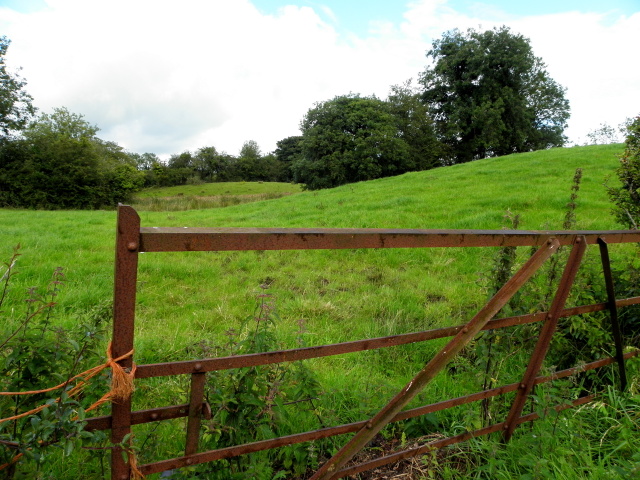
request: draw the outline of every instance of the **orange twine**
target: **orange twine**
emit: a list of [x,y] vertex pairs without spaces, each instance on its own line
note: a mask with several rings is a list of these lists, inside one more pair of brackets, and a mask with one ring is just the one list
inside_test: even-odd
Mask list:
[[[21,392],[0,392],[0,395],[8,396],[13,395],[26,395],[50,392],[64,387],[76,380],[80,379],[78,383],[68,391],[68,396],[72,397],[81,392],[89,380],[97,375],[106,368],[112,368],[111,390],[84,411],[90,411],[109,401],[120,402],[129,397],[134,391],[134,380],[136,368],[135,362],[128,373],[117,362],[132,356],[133,350],[116,358],[112,358],[111,349],[112,345],[110,341],[106,351],[107,361],[102,365],[97,366],[83,372],[58,385],[45,389]],[[8,418],[0,419],[0,423],[17,419],[38,413],[51,404],[45,404],[31,410]],[[145,478],[138,469],[135,456],[132,452],[128,452],[129,460],[132,471],[132,478],[136,480]],[[23,452],[14,457],[11,461],[0,466],[0,471],[8,467],[22,457]],[[61,399],[57,398],[54,403],[59,403]]]
[[133,451],[128,451],[127,454],[131,470],[130,480],[144,480],[145,476],[139,471],[137,464],[137,459]]

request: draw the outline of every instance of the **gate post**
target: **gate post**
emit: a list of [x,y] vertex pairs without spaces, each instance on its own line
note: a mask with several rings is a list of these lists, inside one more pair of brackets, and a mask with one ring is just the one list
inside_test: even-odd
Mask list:
[[[117,216],[116,249],[114,285],[113,328],[111,351],[112,358],[117,358],[126,354],[133,350],[134,338],[134,324],[138,257],[140,238],[140,218],[133,208],[119,204]],[[129,480],[131,472],[130,461],[124,459],[122,447],[116,446],[122,442],[125,436],[131,432],[131,396],[125,399],[112,402],[111,435],[111,441],[113,445],[111,457],[111,480]],[[130,371],[133,364],[132,355],[118,362],[125,371]]]

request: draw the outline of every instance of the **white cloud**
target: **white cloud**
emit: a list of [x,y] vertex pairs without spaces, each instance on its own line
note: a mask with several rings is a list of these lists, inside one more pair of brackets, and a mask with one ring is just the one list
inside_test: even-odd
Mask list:
[[629,17],[593,14],[567,13],[550,16],[534,17],[514,22],[514,29],[529,37],[535,53],[544,59],[551,77],[567,88],[566,95],[571,104],[572,114],[567,135],[578,143],[583,142],[587,133],[605,122],[617,127],[625,118],[640,114],[640,65],[637,61],[634,51],[640,26],[640,12]]
[[[342,36],[311,7],[285,6],[274,15],[264,15],[247,0],[84,0],[48,0],[48,9],[24,15],[0,7],[0,29],[12,40],[7,63],[19,66],[38,107],[45,111],[63,105],[101,127],[101,136],[136,152],[148,151],[164,155],[208,145],[236,154],[245,140],[255,139],[264,151],[273,150],[278,140],[298,133],[298,124],[312,104],[351,91],[385,97],[391,85],[419,75],[427,63],[425,55],[433,40],[450,28],[489,28],[505,23],[501,12],[467,16],[450,8],[445,0],[424,0],[407,6],[402,24],[377,23],[367,37]],[[605,120],[614,125],[639,111],[637,92],[640,76],[632,57],[633,35],[640,30],[640,16],[614,18],[574,13],[570,14],[511,19],[512,29],[531,38],[535,54],[545,59],[552,77],[567,88],[573,111],[570,134],[579,137]]]

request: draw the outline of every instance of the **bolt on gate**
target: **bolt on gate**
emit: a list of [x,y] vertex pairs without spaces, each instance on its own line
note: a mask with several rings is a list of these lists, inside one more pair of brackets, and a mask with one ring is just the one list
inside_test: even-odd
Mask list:
[[[131,463],[123,456],[121,446],[133,425],[183,417],[187,417],[185,454],[180,457],[137,466],[138,471],[146,475],[269,449],[350,433],[356,434],[313,475],[312,479],[337,479],[425,453],[478,436],[501,431],[507,441],[519,424],[536,420],[537,414],[522,415],[523,407],[534,386],[614,363],[618,364],[621,389],[626,385],[625,360],[638,355],[638,349],[624,354],[617,314],[617,308],[640,303],[640,297],[616,300],[608,252],[608,244],[640,242],[640,231],[553,231],[366,229],[232,228],[152,228],[140,226],[140,218],[132,207],[121,205],[118,209],[116,244],[112,354],[115,359],[126,354],[134,348],[134,331],[138,254],[144,252],[339,249],[536,246],[540,247],[506,284],[464,325],[370,339],[263,353],[144,365],[136,365],[135,379],[177,375],[191,375],[189,403],[133,412],[131,397],[112,405],[112,415],[88,419],[87,430],[111,430],[112,450],[111,479],[128,480],[131,475]],[[202,418],[211,418],[211,409],[204,399],[204,386],[207,372],[301,360],[402,345],[452,336],[446,346],[427,363],[415,377],[370,420],[320,429],[252,443],[203,452],[199,451],[199,434]],[[521,382],[510,384],[404,411],[404,407],[481,331],[525,324],[543,322],[538,339]],[[352,466],[344,466],[387,424],[508,393],[516,392],[510,412],[502,422]],[[560,317],[609,310],[616,355],[541,377],[539,372]],[[563,245],[570,246],[571,250],[555,295],[547,312],[507,318],[492,319],[530,277]],[[567,308],[565,304],[583,256],[588,245],[598,245],[602,262],[607,298],[603,303]],[[591,393],[557,409],[568,408],[590,402],[595,396]],[[118,363],[129,372],[134,365],[130,355]]]

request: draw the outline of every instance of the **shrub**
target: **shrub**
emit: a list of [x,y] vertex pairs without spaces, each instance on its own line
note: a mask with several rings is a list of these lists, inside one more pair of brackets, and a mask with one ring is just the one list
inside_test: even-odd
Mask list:
[[[38,391],[60,384],[64,385],[57,390],[26,395],[0,395],[0,419],[8,419],[0,423],[0,441],[5,448],[0,449],[0,475],[4,478],[39,478],[43,465],[60,454],[68,456],[85,442],[101,442],[106,436],[101,432],[92,433],[84,431],[84,408],[98,399],[98,392],[108,391],[107,385],[72,397],[70,390],[76,384],[70,379],[87,365],[94,366],[103,363],[103,352],[98,350],[104,337],[105,324],[109,316],[109,309],[101,306],[70,328],[62,328],[56,318],[55,300],[64,283],[64,275],[61,267],[55,270],[46,288],[30,287],[24,297],[12,291],[11,281],[16,273],[16,264],[20,255],[17,246],[10,260],[6,265],[0,281],[0,314],[2,321],[0,352],[0,388],[2,392]],[[43,405],[47,406],[41,411],[28,413]],[[27,413],[22,418],[10,418]],[[103,376],[98,382],[107,380]]]
[[608,189],[609,196],[615,205],[613,213],[621,223],[627,225],[631,228],[637,229],[640,221],[640,116],[638,116],[627,126],[627,134],[625,142],[625,150],[620,160],[620,165],[616,172],[618,178],[622,186],[610,187]]

